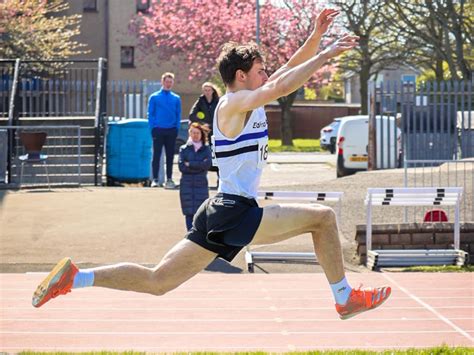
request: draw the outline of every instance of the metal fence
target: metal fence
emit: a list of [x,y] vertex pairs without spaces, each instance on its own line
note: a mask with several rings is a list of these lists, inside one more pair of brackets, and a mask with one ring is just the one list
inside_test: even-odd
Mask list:
[[15,61],[4,61],[0,63],[0,118],[8,118],[9,111],[10,105],[10,94],[12,90],[14,80],[15,66]]
[[[9,106],[8,98],[14,93],[16,117],[54,117],[77,116],[95,116],[98,84],[98,73],[100,69],[99,60],[93,60],[70,61],[62,60],[38,61],[18,61],[17,73],[15,73],[15,61],[1,60],[0,65],[1,81],[0,86],[1,92],[2,116],[6,117]],[[12,92],[14,82],[16,86],[16,90]]]
[[[106,127],[107,122],[130,118],[145,118],[149,95],[161,88],[161,81],[107,81],[107,62],[101,58],[97,60],[51,60],[47,61],[13,60],[0,59],[0,126],[57,125],[80,124],[86,142],[82,154],[87,160],[91,154],[94,158],[95,173],[94,184],[99,185],[102,181]],[[6,145],[8,149],[7,161],[14,161],[16,153],[9,148],[18,145],[13,141],[8,141]],[[13,164],[7,164],[8,175],[13,178],[17,175],[15,171],[11,171]],[[89,152],[90,143],[94,145],[94,152]],[[92,133],[89,119],[94,120]],[[11,135],[7,134],[7,140],[11,140]]]
[[[374,148],[378,146],[385,147],[384,137],[388,137],[400,135],[403,160],[453,160],[474,157],[474,98],[472,88],[473,81],[428,82],[419,85],[409,82],[386,82],[378,84],[371,82],[370,93],[370,111],[371,117],[379,116],[397,117],[397,127],[377,127],[377,129],[392,131],[382,134],[376,133],[375,124],[371,124],[372,129],[369,134],[369,156],[375,168],[387,165],[383,160],[388,158],[384,156],[375,158],[375,154],[381,150]],[[387,159],[396,159],[395,155]]]
[[[28,61],[0,60],[0,107],[1,117],[8,118],[10,102],[14,98],[15,117],[46,117],[97,116],[97,101],[103,99],[103,107],[100,111],[106,116],[125,118],[145,118],[149,95],[161,88],[161,81],[107,80],[107,71],[105,62],[101,63],[97,60],[69,61]],[[15,74],[15,63],[18,67]],[[98,94],[98,90],[104,91]]]
[[107,83],[107,115],[110,120],[115,121],[128,118],[147,118],[147,109],[148,99],[151,94],[161,88],[161,83],[158,81],[149,81],[145,80],[141,81],[133,81],[109,80]]
[[[6,126],[0,127],[0,146],[9,146],[10,155],[0,155],[0,182],[4,182],[7,187],[19,186],[21,181],[23,186],[43,186],[48,184],[48,177],[51,185],[81,185],[84,170],[90,175],[93,171],[93,155],[86,159],[81,155],[81,133],[80,126],[44,126]],[[41,154],[45,156],[44,165],[39,162],[23,162],[23,175],[22,173],[22,161],[28,152],[20,138],[21,132],[45,132],[47,136]]]
[[[77,124],[78,120],[67,120],[71,117],[89,118],[93,121],[94,133],[94,150],[92,154],[94,158],[94,182],[97,186],[101,181],[104,149],[104,125],[106,113],[107,61],[102,58],[95,60],[45,60],[41,61],[25,60],[0,60],[0,103],[3,112],[0,118],[0,125],[17,126],[27,125],[31,123],[31,119],[39,118],[42,124],[58,125]],[[16,142],[9,142],[8,147],[14,146]],[[13,151],[9,150],[9,155],[15,155]],[[84,120],[85,126],[91,126]],[[55,121],[48,121],[53,117]],[[12,168],[9,163],[8,168]]]
[[[461,207],[461,221],[468,222],[474,222],[474,159],[470,160],[405,160],[405,166],[404,187],[463,187],[463,193]],[[428,212],[429,208],[411,208],[405,210],[405,223],[409,220],[418,221]],[[447,216],[454,217],[454,209],[447,209]]]

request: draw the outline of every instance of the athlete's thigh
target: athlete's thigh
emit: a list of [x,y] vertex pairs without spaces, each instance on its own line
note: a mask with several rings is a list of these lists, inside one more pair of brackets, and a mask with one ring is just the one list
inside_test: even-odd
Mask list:
[[269,244],[278,242],[304,233],[311,232],[323,219],[328,217],[332,210],[327,206],[316,204],[277,204],[266,206],[264,208],[262,220],[258,229],[253,239],[251,244]]
[[173,288],[194,276],[208,266],[215,258],[217,254],[204,248],[197,244],[187,239],[183,239],[168,252],[157,266],[154,271],[161,280],[169,287]]

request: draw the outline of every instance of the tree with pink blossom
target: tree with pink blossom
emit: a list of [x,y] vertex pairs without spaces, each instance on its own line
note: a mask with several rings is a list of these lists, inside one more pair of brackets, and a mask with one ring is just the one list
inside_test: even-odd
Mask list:
[[[224,43],[231,41],[241,43],[255,41],[256,27],[256,0],[162,0],[153,2],[147,13],[140,14],[131,21],[130,29],[139,39],[139,49],[147,56],[154,56],[157,60],[174,62],[188,72],[190,80],[214,78],[217,72],[216,60]],[[265,56],[267,69],[270,74],[286,63],[297,50],[307,40],[315,43],[315,55],[320,42],[326,42],[329,38],[321,38],[331,24],[335,11],[329,9],[322,15],[322,3],[311,0],[301,0],[297,1],[286,0],[277,2],[267,1],[260,7],[260,47]],[[281,136],[283,145],[292,145],[293,136],[290,110],[296,97],[297,91],[278,100],[281,110]],[[335,63],[329,63],[316,73],[307,85],[319,87],[328,83],[336,69]]]

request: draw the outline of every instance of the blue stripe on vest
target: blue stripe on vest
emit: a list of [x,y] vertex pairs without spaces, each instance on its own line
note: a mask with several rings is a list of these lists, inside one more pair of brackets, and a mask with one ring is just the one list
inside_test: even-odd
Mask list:
[[268,130],[265,130],[265,131],[253,133],[245,134],[241,136],[235,140],[231,141],[232,140],[215,140],[215,145],[218,146],[222,146],[229,145],[248,140],[252,139],[256,139],[260,138],[265,137],[268,135]]
[[245,153],[254,151],[258,151],[258,143],[257,145],[249,146],[244,147],[229,151],[218,152],[214,153],[216,154],[216,158],[223,158],[237,155]]

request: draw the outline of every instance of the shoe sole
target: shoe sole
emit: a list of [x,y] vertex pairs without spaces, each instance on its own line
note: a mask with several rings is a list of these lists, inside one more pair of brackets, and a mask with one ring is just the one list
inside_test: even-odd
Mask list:
[[369,309],[365,309],[358,312],[353,313],[348,315],[342,316],[340,316],[341,321],[342,320],[346,320],[358,315],[365,312],[373,310],[377,308],[383,304],[391,295],[391,290],[389,294],[389,295],[377,305]]
[[46,295],[48,294],[50,290],[51,284],[59,281],[64,273],[71,264],[71,259],[67,257],[59,262],[48,275],[40,284],[37,288],[35,292],[39,291],[41,294],[41,290],[47,290],[43,292],[41,297],[36,303],[32,299],[32,305],[35,307],[39,307],[42,305],[41,303]]

